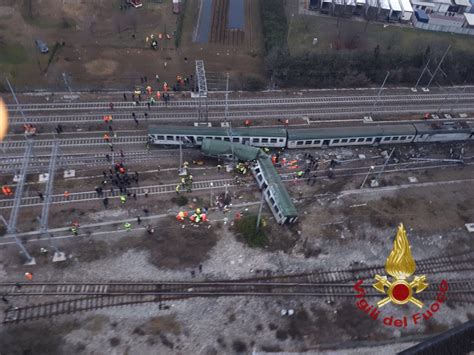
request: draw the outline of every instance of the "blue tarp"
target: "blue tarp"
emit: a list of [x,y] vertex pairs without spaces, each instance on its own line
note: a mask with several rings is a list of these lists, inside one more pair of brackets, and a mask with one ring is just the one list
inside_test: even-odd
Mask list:
[[211,27],[212,15],[212,8],[213,0],[202,0],[200,11],[200,14],[196,39],[195,41],[198,43],[208,43],[209,39]]
[[228,17],[228,21],[227,28],[232,29],[237,29],[244,30],[245,22],[245,15],[244,0],[229,0]]
[[415,15],[417,19],[419,22],[428,23],[429,21],[429,16],[424,12],[426,11],[420,10],[415,10]]

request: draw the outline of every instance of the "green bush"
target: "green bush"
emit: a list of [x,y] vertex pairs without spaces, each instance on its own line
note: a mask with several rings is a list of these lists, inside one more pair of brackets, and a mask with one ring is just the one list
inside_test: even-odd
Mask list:
[[247,244],[251,247],[264,247],[267,242],[267,238],[265,234],[261,223],[258,232],[256,229],[257,215],[252,215],[243,217],[235,222],[235,230],[243,237]]

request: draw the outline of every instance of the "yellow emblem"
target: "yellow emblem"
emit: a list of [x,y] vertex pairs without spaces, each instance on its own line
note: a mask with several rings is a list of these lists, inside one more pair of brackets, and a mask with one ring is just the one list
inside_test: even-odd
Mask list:
[[[379,281],[372,286],[382,293],[388,296],[377,303],[378,307],[382,307],[390,301],[399,305],[405,304],[411,302],[420,308],[425,304],[413,296],[413,288],[417,294],[428,287],[425,275],[415,276],[410,283],[407,279],[415,272],[416,266],[415,262],[411,254],[410,247],[404,226],[400,224],[394,241],[393,248],[386,261],[385,268],[386,273],[393,277],[395,281],[391,282],[385,276],[375,275],[375,279]],[[388,288],[387,292],[384,287]]]

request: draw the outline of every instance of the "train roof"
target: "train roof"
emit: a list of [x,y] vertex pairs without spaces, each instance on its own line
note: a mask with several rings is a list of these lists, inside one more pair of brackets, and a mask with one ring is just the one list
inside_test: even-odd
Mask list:
[[470,124],[463,121],[451,121],[449,122],[431,122],[415,123],[414,125],[418,133],[423,134],[427,133],[429,134],[438,133],[442,134],[447,133],[459,132],[460,133],[471,133],[474,127],[474,124]]
[[233,154],[239,159],[245,161],[249,161],[257,159],[260,155],[264,154],[261,149],[246,145],[237,143],[231,143],[229,142],[211,139],[203,139],[201,149],[204,155],[213,156],[225,155],[229,154]]
[[399,125],[372,125],[362,126],[321,128],[301,129],[288,129],[288,139],[291,140],[320,139],[346,137],[366,137],[379,136],[402,135],[415,135],[416,131],[413,125],[409,124],[401,124]]
[[[150,125],[148,128],[148,134],[157,134],[190,135],[215,136],[228,136],[228,131],[226,128],[216,127],[204,127],[182,126],[166,126]],[[286,130],[282,128],[232,128],[231,133],[232,136],[238,136],[245,137],[249,136],[254,137],[286,137]]]
[[268,156],[258,158],[262,172],[266,179],[269,187],[272,191],[276,201],[278,207],[284,216],[289,217],[293,217],[297,216],[297,211],[279,175]]

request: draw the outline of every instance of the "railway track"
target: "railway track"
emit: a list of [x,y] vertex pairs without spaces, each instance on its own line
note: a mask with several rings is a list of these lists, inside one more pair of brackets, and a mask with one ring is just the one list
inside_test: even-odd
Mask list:
[[[303,117],[314,118],[325,118],[321,121],[329,121],[331,116],[360,116],[369,112],[378,113],[419,113],[425,111],[437,111],[440,105],[413,106],[407,105],[402,107],[398,106],[378,106],[373,109],[366,107],[353,107],[297,108],[290,110],[248,110],[235,111],[229,110],[227,119],[246,119],[250,118],[254,119],[275,118],[299,118]],[[55,125],[59,123],[65,124],[72,123],[101,123],[103,115],[91,114],[86,114],[80,115],[71,115],[37,116],[30,115],[26,118],[28,122],[34,124],[48,124]],[[194,121],[199,119],[197,111],[181,112],[165,112],[161,113],[153,112],[150,113],[144,123],[156,123],[157,120],[186,121]],[[123,122],[130,122],[134,120],[131,114],[117,113],[113,112],[114,121]],[[210,111],[208,115],[209,120],[214,121],[221,121],[225,119],[225,112],[216,112]],[[453,111],[460,112],[474,110],[474,105],[468,103],[464,104],[458,104]],[[10,125],[23,125],[23,120],[19,117],[10,117]],[[143,123],[144,117],[138,117]]]
[[[61,148],[74,147],[91,147],[100,145],[101,146],[107,146],[102,137],[84,137],[82,138],[59,138]],[[130,136],[126,136],[109,139],[114,144],[121,144],[128,145],[141,144],[146,145],[147,137],[143,135]],[[12,140],[0,142],[0,150],[6,149],[10,150],[17,149],[22,149],[26,148],[26,140]],[[54,140],[52,139],[42,139],[33,141],[35,149],[44,148],[49,148],[53,146]]]
[[[107,190],[102,197],[98,197],[96,191],[76,192],[71,192],[69,198],[67,198],[60,194],[52,195],[51,200],[52,205],[53,204],[79,202],[83,202],[95,200],[101,200],[105,197],[111,199],[120,197],[118,193],[112,193]],[[176,183],[171,184],[155,185],[148,186],[134,187],[127,189],[131,194],[136,193],[138,197],[146,194],[160,194],[175,193]],[[238,183],[233,179],[221,179],[217,180],[213,180],[197,181],[193,182],[193,190],[202,190],[219,189],[227,187],[229,188],[243,185]],[[441,165],[430,162],[424,162],[432,165],[424,165],[422,163],[402,163],[402,165],[410,165],[417,164],[417,167],[406,167],[403,169],[391,170],[390,167],[399,165],[401,164],[388,164],[385,173],[400,171],[410,171],[420,169],[429,169],[453,166],[453,163]],[[361,168],[337,169],[333,170],[337,177],[361,175],[367,175],[367,167]],[[43,204],[39,197],[36,196],[32,197],[22,197],[21,206],[39,206]],[[296,179],[294,173],[281,174],[282,180],[287,182],[292,181],[301,181],[306,179]],[[13,206],[13,199],[0,199],[0,209],[7,209]],[[244,182],[244,186],[252,186],[256,183],[252,180],[251,182]],[[317,177],[321,178],[325,172],[319,171],[322,174]],[[347,172],[341,175],[342,170]],[[464,165],[471,165],[474,163],[468,163]],[[375,169],[373,174],[378,173]]]
[[[97,166],[104,167],[104,164],[107,164],[103,153],[95,153],[91,154],[83,153],[69,155],[65,154],[61,155],[57,162],[57,167],[69,168],[85,166],[90,167]],[[117,153],[111,155],[111,159],[115,160],[120,159],[126,162],[131,162],[134,164],[152,161],[156,162],[157,159],[176,156],[176,149],[166,151],[126,151],[123,158]],[[17,156],[12,157],[0,158],[0,174],[10,174],[14,171],[20,169],[23,157]],[[38,173],[47,171],[49,164],[50,156],[46,155],[38,155],[30,158],[29,165],[27,169],[29,173],[34,172],[38,172]],[[199,153],[195,150],[187,153]]]
[[[377,99],[376,95],[362,96],[337,96],[315,97],[281,98],[229,99],[227,105],[231,107],[285,106],[318,105],[341,105],[345,104],[366,105],[373,104]],[[452,94],[423,94],[401,95],[387,95],[381,96],[378,100],[378,105],[384,105],[388,103],[408,105],[410,103],[421,103],[432,102],[438,104],[453,102],[461,105],[463,101],[472,102],[474,98],[474,93],[466,93],[462,94],[454,93]],[[108,102],[72,102],[68,103],[57,103],[11,104],[7,106],[10,112],[19,112],[21,108],[24,112],[39,111],[98,110],[112,112]],[[198,100],[177,100],[168,102],[159,101],[149,108],[152,110],[175,107],[180,108],[188,107],[191,108],[198,108],[199,104]],[[149,110],[145,102],[137,105],[133,102],[125,101],[113,102],[114,110]],[[207,102],[209,108],[216,107],[226,107],[226,101],[212,99]]]
[[[354,284],[324,284],[283,282],[277,283],[272,282],[260,283],[238,282],[187,282],[109,283],[83,284],[69,283],[65,284],[55,283],[20,284],[6,283],[0,284],[4,296],[8,298],[26,296],[59,296],[64,297],[83,296],[79,298],[33,304],[25,306],[7,308],[4,315],[3,324],[9,324],[90,310],[116,306],[133,305],[153,302],[161,304],[166,301],[187,299],[195,297],[263,296],[294,297],[300,296],[325,299],[331,301],[355,297]],[[473,293],[474,280],[470,279],[453,281],[449,283],[448,302],[465,303],[470,303],[474,302]],[[434,282],[421,294],[416,296],[425,301],[435,300],[438,293],[437,286],[439,282]],[[382,295],[374,290],[370,285],[365,285],[366,298],[380,298]]]

